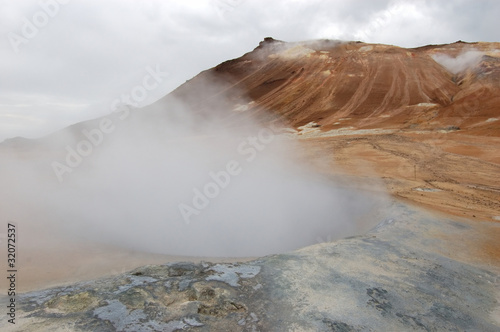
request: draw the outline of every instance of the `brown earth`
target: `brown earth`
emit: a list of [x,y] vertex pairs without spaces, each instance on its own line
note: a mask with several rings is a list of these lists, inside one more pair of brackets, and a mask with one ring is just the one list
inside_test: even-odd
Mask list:
[[[360,185],[376,181],[394,197],[437,211],[476,222],[469,238],[455,238],[449,234],[434,234],[446,243],[444,250],[454,257],[465,254],[468,261],[474,260],[498,266],[500,259],[500,228],[483,227],[485,222],[500,221],[500,55],[500,43],[458,43],[407,49],[392,46],[351,42],[321,41],[298,43],[286,43],[267,38],[255,50],[237,59],[228,61],[200,74],[151,107],[162,107],[173,97],[180,99],[198,113],[213,116],[215,111],[234,126],[241,125],[250,118],[267,126],[271,123],[290,129],[288,135],[301,143],[296,155],[317,167],[319,172]],[[33,250],[31,270],[24,272],[23,291],[67,281],[93,278],[98,275],[114,273],[141,265],[166,261],[165,256],[150,256],[140,253],[122,253],[119,248],[97,248],[91,254],[74,246],[63,254],[57,249]],[[445,54],[454,57],[471,50],[484,52],[481,61],[455,75],[433,60],[432,55]],[[53,254],[66,261],[63,270],[50,270],[45,266],[56,266]],[[85,261],[96,269],[77,270]],[[470,248],[467,252],[454,250],[464,246]],[[224,97],[225,107],[221,107],[220,95]]]
[[[190,103],[197,112],[214,112],[211,102],[222,94],[229,99],[228,104],[236,113],[221,115],[236,123],[241,123],[241,117],[248,116],[267,125],[272,121],[293,130],[290,136],[300,140],[304,149],[297,152],[305,161],[316,165],[321,172],[334,176],[348,178],[358,182],[380,179],[389,193],[399,199],[444,213],[479,221],[500,221],[500,43],[457,43],[408,49],[393,46],[352,42],[322,41],[287,43],[267,38],[254,50],[237,59],[227,61],[212,69],[202,73],[174,91],[172,95]],[[444,55],[455,58],[470,51],[483,53],[478,60],[459,72],[453,74],[434,60],[433,56]],[[481,246],[489,259],[494,257],[497,262],[500,255],[499,232],[485,234]],[[223,87],[217,91],[203,89],[207,81]],[[200,91],[194,99],[190,91]]]
[[[449,153],[448,149],[459,149],[463,141],[445,141],[434,146],[424,142],[420,136],[390,134],[386,135],[358,136],[308,139],[304,141],[304,156],[310,160],[320,161],[317,166],[321,171],[331,175],[349,179],[356,183],[369,183],[381,178],[385,189],[393,196],[404,201],[437,211],[478,221],[473,227],[475,235],[455,240],[451,235],[443,234],[442,239],[446,239],[447,247],[468,248],[469,261],[474,260],[497,266],[500,261],[500,229],[483,228],[482,221],[496,222],[500,221],[500,179],[494,174],[500,174],[500,164],[489,161],[489,157],[483,158],[472,157],[464,153]],[[496,139],[486,144],[474,144],[475,151],[486,154],[500,144],[500,140]],[[468,139],[467,144],[477,141],[477,137],[459,137],[463,140]],[[324,160],[328,160],[333,167],[325,168]]]
[[[173,92],[174,96],[188,101],[201,112],[205,109],[211,112],[210,101],[222,92],[207,91],[199,88],[209,80],[224,86],[223,92],[235,105],[246,105],[246,114],[263,122],[270,121],[269,112],[273,115],[272,119],[294,129],[296,138],[302,138],[308,160],[325,165],[335,163],[338,167],[328,167],[323,171],[335,174],[344,173],[352,175],[381,177],[392,195],[451,214],[484,220],[500,220],[500,43],[469,43],[459,42],[447,45],[433,45],[412,49],[406,49],[393,46],[352,42],[319,41],[302,43],[285,43],[267,37],[256,49],[240,58],[228,61],[199,75]],[[431,57],[437,54],[455,57],[468,51],[483,51],[480,62],[456,74],[450,73]],[[196,99],[188,98],[189,91],[202,91]]]

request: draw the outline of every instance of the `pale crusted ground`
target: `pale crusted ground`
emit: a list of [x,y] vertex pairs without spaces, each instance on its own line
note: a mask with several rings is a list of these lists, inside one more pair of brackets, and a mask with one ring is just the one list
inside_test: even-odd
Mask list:
[[500,290],[499,266],[476,260],[465,245],[457,245],[456,239],[466,237],[475,243],[482,234],[476,230],[479,223],[486,232],[500,229],[499,223],[471,221],[427,213],[419,209],[395,202],[384,211],[385,215],[374,216],[381,223],[367,235],[314,245],[288,254],[267,256],[254,261],[239,264],[175,263],[159,266],[147,266],[110,278],[25,294],[19,297],[18,324],[14,327],[8,325],[5,317],[1,317],[0,325],[13,331],[173,331],[178,329],[200,331],[406,331],[447,331],[464,330],[496,331],[500,328],[498,291]]

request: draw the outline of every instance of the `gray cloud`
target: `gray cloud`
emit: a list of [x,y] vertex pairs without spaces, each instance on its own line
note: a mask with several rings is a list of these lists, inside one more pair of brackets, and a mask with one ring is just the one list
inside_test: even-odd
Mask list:
[[36,137],[75,122],[109,113],[109,104],[118,96],[140,83],[146,67],[158,65],[170,75],[157,90],[152,91],[144,103],[150,103],[201,71],[251,50],[266,36],[291,41],[321,38],[361,40],[410,47],[434,43],[449,43],[460,39],[468,41],[500,41],[496,22],[500,4],[496,1],[464,1],[458,2],[436,1],[252,1],[248,0],[172,1],[87,1],[73,0],[59,7],[58,11],[27,43],[19,45],[19,54],[14,52],[8,37],[10,32],[21,36],[24,19],[31,21],[42,9],[38,1],[12,1],[2,0],[0,16],[0,58],[0,140],[14,136]]

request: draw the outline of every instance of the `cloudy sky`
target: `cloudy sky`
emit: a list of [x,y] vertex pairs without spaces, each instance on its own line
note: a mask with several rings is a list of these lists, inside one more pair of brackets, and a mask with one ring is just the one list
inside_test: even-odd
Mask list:
[[498,23],[500,0],[417,1],[367,0],[199,0],[195,1],[151,0],[0,0],[0,135],[0,141],[6,138],[20,136],[35,138],[76,122],[108,114],[122,97],[134,93],[140,106],[154,101],[203,70],[252,50],[266,36],[287,41],[295,41],[324,38],[392,44],[405,47],[414,47],[435,43],[447,43],[459,40],[470,41],[500,41],[500,27]]

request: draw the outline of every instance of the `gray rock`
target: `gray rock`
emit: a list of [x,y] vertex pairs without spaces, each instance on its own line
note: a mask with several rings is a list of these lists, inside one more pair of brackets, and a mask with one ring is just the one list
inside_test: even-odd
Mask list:
[[[397,203],[381,221],[379,225],[366,235],[311,246],[291,253],[264,257],[256,261],[238,264],[174,263],[158,266],[146,266],[118,276],[43,291],[27,293],[20,296],[16,327],[9,325],[5,316],[0,322],[0,326],[15,331],[171,331],[182,330],[205,331],[491,331],[500,331],[500,321],[498,317],[499,265],[483,265],[443,254],[443,243],[432,234],[447,233],[467,234],[473,226],[466,221],[439,218]],[[481,227],[498,227],[494,222]]]

